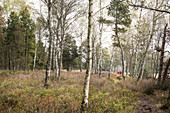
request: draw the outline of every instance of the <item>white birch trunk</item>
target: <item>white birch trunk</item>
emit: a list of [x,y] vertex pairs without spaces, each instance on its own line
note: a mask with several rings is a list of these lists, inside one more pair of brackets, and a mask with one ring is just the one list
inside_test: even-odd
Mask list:
[[109,71],[108,78],[112,77],[111,76],[111,73],[113,60],[114,53],[113,51],[111,57],[110,62]]
[[60,25],[61,29],[60,27],[61,31],[60,30],[61,35],[60,48],[60,55],[59,66],[58,79],[59,81],[61,76],[62,70],[62,64],[63,66],[62,61],[63,47],[64,34],[66,33],[64,32],[65,26],[65,19],[63,14],[64,12],[64,0],[61,0],[61,20]]
[[52,55],[52,71],[56,70],[55,69],[55,42],[54,44],[55,40],[54,42],[55,38],[53,36],[53,42]]
[[[150,44],[152,40],[155,27],[156,22],[155,17],[155,12],[153,12],[153,19],[151,32],[148,43],[147,44],[145,51],[142,58],[141,69],[138,71],[140,71],[138,76],[137,81],[138,81],[142,78],[143,74],[142,75],[143,71],[142,73],[145,63],[146,55],[150,46]],[[140,68],[140,67],[139,66],[139,68]]]
[[[103,27],[103,23],[99,23],[100,32],[100,36],[99,41],[100,39],[99,52],[99,76],[101,79],[102,75],[102,39]],[[100,4],[99,2],[100,8],[100,16],[101,18],[103,14],[101,9],[102,3],[102,1],[100,0]]]
[[94,69],[95,67],[95,74],[97,74],[97,59],[96,50],[96,46],[94,49],[95,53],[94,60],[94,67],[95,65]]
[[[80,72],[82,72],[82,60],[83,58],[82,53],[83,53],[82,50],[82,46],[80,46]],[[82,37],[83,33],[83,32],[81,34],[81,45],[83,41]]]
[[56,42],[55,55],[55,63],[56,75],[56,80],[58,77],[58,40],[56,38]]
[[48,0],[47,4],[48,10],[48,23],[49,37],[49,48],[48,52],[49,50],[48,56],[46,70],[45,85],[44,85],[47,89],[49,85],[50,75],[51,66],[52,52],[52,35],[51,20],[51,12],[52,4],[51,0]]
[[89,9],[88,16],[89,14],[88,19],[88,32],[87,36],[88,44],[88,53],[87,68],[85,78],[84,88],[83,93],[83,98],[81,106],[81,111],[86,111],[88,107],[88,102],[89,90],[90,76],[91,72],[92,60],[92,52],[91,48],[92,44],[91,46],[92,42],[91,33],[92,17],[92,10],[93,0],[89,0]]
[[[122,76],[125,81],[124,71],[125,72],[124,59],[124,53],[123,48],[121,44],[122,43],[119,43],[121,51],[121,55],[122,65]],[[120,42],[120,41],[119,40],[119,42]]]
[[37,46],[35,49],[34,60],[33,71],[35,70],[36,60],[37,50]]
[[82,48],[80,48],[80,72],[82,72]]
[[138,44],[137,42],[136,49],[135,58],[135,62],[133,72],[133,77],[132,75],[133,78],[136,77],[136,73],[137,65],[138,51]]

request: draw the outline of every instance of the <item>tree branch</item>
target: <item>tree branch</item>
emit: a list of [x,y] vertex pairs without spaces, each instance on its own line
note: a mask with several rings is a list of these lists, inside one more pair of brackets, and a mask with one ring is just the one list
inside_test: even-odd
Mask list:
[[165,10],[161,10],[153,8],[148,7],[141,5],[129,4],[129,5],[133,7],[137,7],[147,9],[156,11],[164,13],[166,13],[170,14],[170,12]]

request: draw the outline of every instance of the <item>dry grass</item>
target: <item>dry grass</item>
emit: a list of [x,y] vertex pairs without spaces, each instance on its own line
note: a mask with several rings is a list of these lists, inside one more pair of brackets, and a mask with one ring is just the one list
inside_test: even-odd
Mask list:
[[[45,89],[44,86],[45,71],[23,72],[12,73],[8,72],[6,76],[5,72],[0,73],[0,111],[3,113],[9,112],[16,113],[22,113],[29,112],[36,113],[34,112],[43,113],[55,113],[53,112],[61,113],[65,112],[69,113],[74,112],[80,112],[81,101],[82,99],[83,89],[85,74],[85,70],[82,72],[75,70],[71,72],[64,71],[62,72],[61,81],[55,79],[55,72],[51,71],[50,84],[49,89]],[[98,74],[91,75],[90,85],[89,100],[89,113],[94,112],[101,113],[106,112],[110,112],[114,113],[116,112],[125,113],[129,112],[131,113],[135,112],[134,107],[139,102],[137,97],[139,93],[143,95],[144,94],[140,92],[145,92],[145,90],[149,88],[153,88],[154,81],[150,80],[143,80],[137,83],[131,78],[127,78],[125,82],[124,80],[119,81],[117,78],[117,74],[112,73],[111,79],[107,79],[108,73],[103,71],[102,76],[104,77],[99,78]],[[162,103],[167,97],[167,92],[160,91],[156,91],[154,96],[151,98],[153,102],[158,103]]]
[[[18,72],[15,74],[8,74],[6,77],[5,72],[0,75],[0,111],[6,113],[6,112],[19,113],[31,112],[48,113],[58,112],[59,113],[68,112],[66,113],[75,112],[80,112],[80,108],[81,104],[83,88],[85,75],[85,71],[82,72],[76,71],[69,72],[65,71],[62,72],[61,81],[55,80],[54,74],[55,76],[55,72],[51,72],[51,77],[49,89],[45,89],[44,86],[45,71],[37,71],[29,72]],[[135,95],[132,91],[115,86],[115,83],[111,80],[107,79],[108,72],[102,73],[103,77],[99,78],[98,74],[91,75],[90,87],[89,98],[89,108],[88,112],[95,112],[99,113],[108,112],[134,112],[134,107],[138,100]],[[116,76],[113,76],[114,79],[116,80]]]
[[126,88],[136,91],[143,92],[147,89],[149,88],[153,88],[155,84],[155,83],[156,82],[151,79],[144,79],[138,82],[136,82],[136,79],[132,78],[128,78],[124,81],[123,79],[120,83],[120,85],[122,88]]
[[[68,72],[65,70],[62,72],[61,81],[55,80],[55,72],[51,71],[50,84],[49,89],[45,89],[44,86],[45,71],[41,71],[27,72],[22,72],[24,71],[13,73],[15,72],[0,72],[0,112],[4,113],[8,112],[17,113],[23,113],[27,112],[32,113],[38,112],[39,113],[55,113],[53,112],[61,113],[65,112],[69,113],[74,112],[80,112],[80,110],[85,74],[85,70],[81,73],[76,70],[71,71],[73,72]],[[134,113],[135,111],[134,106],[139,103],[138,99],[139,93],[142,95],[144,94],[140,92],[145,92],[149,88],[153,88],[155,82],[152,80],[143,80],[137,83],[133,78],[127,78],[125,82],[124,80],[119,81],[117,78],[118,74],[112,73],[111,79],[107,78],[109,72],[102,72],[102,78],[99,78],[98,74],[91,75],[90,85],[89,100],[89,113],[94,112],[101,113],[105,112],[109,112],[116,113],[114,112],[127,113],[127,112]],[[166,99],[168,95],[168,92],[157,90],[153,95],[149,97],[156,105],[160,103],[163,104]]]

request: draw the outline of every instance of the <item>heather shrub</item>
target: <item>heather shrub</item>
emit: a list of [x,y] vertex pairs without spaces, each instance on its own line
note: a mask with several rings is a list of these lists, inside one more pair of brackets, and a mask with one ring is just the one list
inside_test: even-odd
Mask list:
[[134,91],[145,92],[151,91],[152,93],[153,89],[153,88],[155,84],[153,80],[150,80],[144,79],[138,82],[136,82],[136,79],[132,78],[128,78],[124,81],[121,81],[120,85],[122,88],[126,88],[130,89]]
[[[61,113],[73,113],[80,112],[82,97],[84,78],[85,73],[73,72],[70,73],[66,72],[62,72],[62,78],[60,81],[51,79],[49,89],[44,88],[44,71],[37,71],[31,72],[22,74],[22,73],[17,74],[8,76],[0,76],[0,111],[3,113],[11,112],[14,113],[52,113],[56,112]],[[95,112],[99,113],[108,112],[117,112],[124,113],[129,112],[133,113],[135,104],[138,103],[138,99],[135,97],[135,93],[133,91],[124,89],[114,84],[119,82],[115,79],[109,79],[105,78],[99,79],[97,75],[91,77],[89,97],[89,107],[88,112]],[[54,74],[52,71],[52,77]]]

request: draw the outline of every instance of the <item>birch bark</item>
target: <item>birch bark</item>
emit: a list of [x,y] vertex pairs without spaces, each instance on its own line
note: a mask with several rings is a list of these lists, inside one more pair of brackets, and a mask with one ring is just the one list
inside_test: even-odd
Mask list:
[[113,51],[111,57],[110,62],[109,71],[108,78],[112,77],[111,76],[111,73],[113,60],[114,53]]
[[88,44],[88,55],[87,66],[85,78],[83,93],[83,99],[81,105],[81,112],[86,111],[88,107],[88,103],[89,91],[90,75],[91,74],[92,58],[92,49],[91,51],[92,47],[91,49],[92,45],[91,31],[92,19],[92,10],[93,0],[89,0],[89,5],[88,20],[88,32],[87,36]]
[[45,85],[44,85],[47,89],[49,85],[50,75],[51,66],[52,52],[52,35],[51,20],[51,14],[52,4],[51,0],[48,0],[47,4],[48,10],[48,23],[49,37],[49,46],[48,53],[49,51],[48,56],[46,70]]

